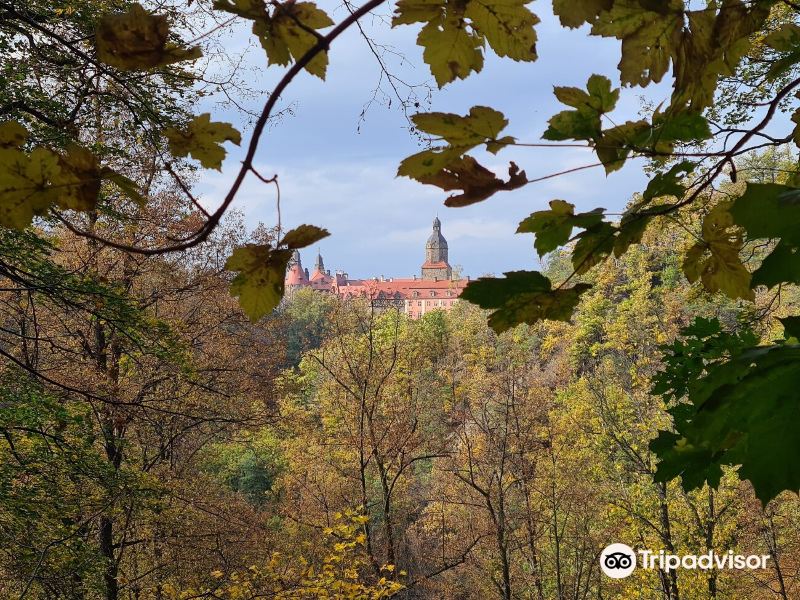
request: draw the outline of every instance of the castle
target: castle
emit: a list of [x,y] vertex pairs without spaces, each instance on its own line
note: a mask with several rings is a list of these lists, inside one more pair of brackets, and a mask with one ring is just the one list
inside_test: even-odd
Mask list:
[[396,308],[413,318],[417,318],[432,310],[449,310],[457,299],[469,281],[469,277],[462,279],[454,279],[452,268],[448,260],[448,244],[441,231],[441,221],[435,217],[432,232],[425,245],[425,260],[421,267],[420,277],[406,278],[392,278],[350,279],[345,272],[337,271],[333,274],[325,268],[322,256],[318,253],[312,274],[302,266],[300,255],[296,249],[288,266],[285,281],[286,294],[290,296],[297,289],[306,288],[335,294],[342,298],[364,297],[370,299],[375,306]]

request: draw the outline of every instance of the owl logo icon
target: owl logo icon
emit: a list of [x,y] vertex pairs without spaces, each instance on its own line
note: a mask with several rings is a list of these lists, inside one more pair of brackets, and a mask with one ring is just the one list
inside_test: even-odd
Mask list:
[[602,552],[600,556],[600,566],[603,573],[610,578],[619,579],[627,577],[636,569],[636,555],[632,548],[625,544],[615,543],[606,547]]

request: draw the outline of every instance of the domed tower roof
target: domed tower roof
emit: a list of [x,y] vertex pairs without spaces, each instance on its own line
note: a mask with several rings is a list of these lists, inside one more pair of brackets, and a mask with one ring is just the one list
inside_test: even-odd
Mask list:
[[425,261],[422,266],[422,279],[449,279],[453,273],[448,261],[448,244],[441,232],[441,221],[436,217],[433,222],[433,230],[426,243],[425,250]]
[[441,233],[441,223],[437,216],[433,222],[433,230],[426,243],[426,249],[447,249],[448,245],[446,240]]

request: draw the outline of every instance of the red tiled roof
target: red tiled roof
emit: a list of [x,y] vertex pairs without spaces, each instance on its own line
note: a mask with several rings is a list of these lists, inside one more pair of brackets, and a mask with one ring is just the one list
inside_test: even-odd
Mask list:
[[334,279],[323,272],[319,270],[315,270],[311,276],[309,281],[313,282],[321,280],[330,282]]
[[290,268],[286,276],[285,281],[285,285],[290,286],[307,284],[308,282],[304,271],[299,264],[293,264]]
[[452,290],[459,295],[469,280],[440,280],[436,281],[419,279],[394,279],[390,281],[356,280],[348,281],[347,285],[339,285],[333,290],[344,296],[365,296],[374,297],[381,293],[391,296],[398,292],[403,298],[410,296],[414,292],[423,292]]

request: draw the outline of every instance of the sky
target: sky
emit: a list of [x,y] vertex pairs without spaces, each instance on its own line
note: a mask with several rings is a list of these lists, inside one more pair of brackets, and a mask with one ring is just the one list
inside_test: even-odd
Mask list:
[[[311,266],[319,249],[328,268],[345,270],[352,277],[407,277],[418,273],[433,218],[438,215],[449,246],[450,262],[466,275],[478,276],[539,267],[531,234],[515,234],[517,223],[555,198],[567,200],[583,211],[601,207],[619,213],[635,191],[642,191],[648,182],[640,161],[630,161],[624,169],[607,177],[599,167],[502,192],[483,202],[464,208],[445,208],[446,192],[395,175],[400,160],[424,148],[407,130],[408,123],[395,102],[392,108],[373,103],[363,120],[359,118],[378,81],[380,68],[357,30],[352,29],[333,44],[326,82],[305,73],[294,80],[280,100],[279,109],[291,108],[293,114],[273,123],[260,142],[254,165],[263,176],[278,175],[281,192],[281,213],[284,230],[306,222],[327,228],[332,235],[302,252],[304,266]],[[388,7],[363,23],[366,33],[404,57],[386,54],[389,69],[407,82],[428,83],[433,89],[428,110],[465,113],[474,105],[488,105],[504,113],[511,123],[504,132],[521,142],[538,143],[550,117],[564,108],[553,97],[553,85],[584,86],[591,73],[605,74],[618,87],[619,41],[589,37],[586,29],[563,29],[550,11],[550,2],[529,5],[540,18],[537,63],[521,63],[498,58],[487,48],[483,71],[438,91],[414,41],[420,26],[388,27]],[[512,159],[532,178],[596,162],[593,152],[578,148],[514,148],[505,149],[496,156],[478,152],[475,157],[502,177]],[[235,109],[218,105],[217,98],[210,98],[198,109],[210,111],[214,120],[232,122],[244,132],[242,148],[227,144],[229,153],[221,172],[203,171],[197,187],[205,203],[213,206],[225,193],[237,171],[249,138],[248,117]],[[256,44],[245,56],[243,75],[251,87],[269,91],[284,71],[280,66],[267,68],[266,58],[245,24],[221,41],[232,53]],[[251,176],[246,180],[234,203],[249,227],[276,223],[275,190]],[[611,116],[616,123],[638,118],[643,98],[658,103],[669,99],[671,80],[653,87],[624,89],[616,111]],[[241,105],[258,112],[266,96],[239,99]],[[346,16],[345,10],[320,3],[337,22]]]

